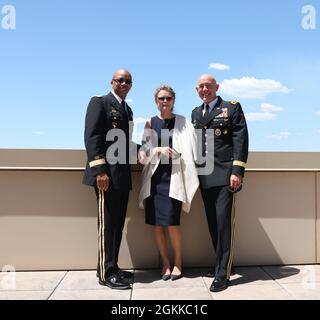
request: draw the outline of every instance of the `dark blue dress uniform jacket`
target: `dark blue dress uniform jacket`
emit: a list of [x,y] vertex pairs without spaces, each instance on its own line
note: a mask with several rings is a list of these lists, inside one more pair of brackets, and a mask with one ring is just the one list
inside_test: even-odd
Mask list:
[[110,186],[115,189],[130,190],[132,187],[130,165],[128,162],[124,163],[109,164],[106,158],[106,154],[108,147],[114,143],[114,141],[106,141],[106,136],[109,130],[116,129],[121,129],[125,135],[126,139],[126,156],[128,161],[130,128],[129,123],[133,116],[131,108],[127,105],[127,112],[114,96],[111,92],[108,95],[99,97],[97,96],[91,98],[87,110],[85,121],[85,131],[84,136],[86,149],[88,158],[83,179],[83,183],[93,187],[96,183],[96,175],[105,173],[109,176]]
[[214,168],[212,174],[203,175],[199,175],[200,184],[203,189],[219,186],[229,185],[230,181],[230,174],[237,174],[243,177],[248,155],[248,132],[245,117],[243,111],[239,102],[233,101],[225,101],[218,97],[218,101],[207,117],[202,117],[203,105],[195,108],[192,112],[192,123],[196,129],[202,129],[202,148],[204,152],[208,149],[208,143],[212,144],[212,140],[207,141],[206,132],[207,129],[213,129],[214,141]]

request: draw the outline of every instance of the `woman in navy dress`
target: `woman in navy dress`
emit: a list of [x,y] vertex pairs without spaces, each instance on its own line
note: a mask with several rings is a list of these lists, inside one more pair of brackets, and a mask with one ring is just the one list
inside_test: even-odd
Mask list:
[[[172,159],[176,159],[179,155],[175,150],[172,141],[172,132],[169,131],[174,128],[175,120],[175,116],[173,112],[173,108],[175,100],[175,93],[170,86],[164,85],[156,89],[155,96],[155,100],[159,110],[159,115],[152,118],[146,124],[145,128],[154,130],[158,138],[158,147],[153,149],[160,157],[160,162],[151,179],[150,196],[145,199],[145,223],[154,226],[154,231],[156,243],[161,256],[162,264],[161,276],[164,281],[170,279],[175,280],[181,278],[182,263],[180,221],[180,215],[182,202],[169,197],[169,193],[172,165]],[[168,232],[174,255],[173,267],[171,267],[166,242],[166,231]]]

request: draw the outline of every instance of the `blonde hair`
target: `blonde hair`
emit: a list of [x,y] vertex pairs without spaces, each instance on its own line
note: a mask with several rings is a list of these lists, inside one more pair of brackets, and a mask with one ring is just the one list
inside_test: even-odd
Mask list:
[[154,95],[155,101],[156,103],[157,101],[157,97],[159,92],[162,90],[169,92],[172,96],[173,98],[173,102],[175,102],[175,96],[176,96],[175,92],[172,88],[171,86],[164,84],[156,88]]

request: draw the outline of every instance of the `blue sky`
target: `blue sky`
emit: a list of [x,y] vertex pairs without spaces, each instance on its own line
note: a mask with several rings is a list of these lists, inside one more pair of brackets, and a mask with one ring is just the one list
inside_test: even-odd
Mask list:
[[[168,83],[175,89],[177,96],[175,108],[176,112],[190,118],[191,109],[201,103],[195,89],[197,78],[204,73],[212,73],[221,85],[219,93],[225,100],[239,100],[246,114],[249,130],[251,151],[320,151],[320,100],[318,96],[320,68],[320,1],[284,0],[280,1],[230,0],[219,1],[213,0],[194,1],[172,0],[155,1],[151,0],[120,1],[98,0],[46,0],[0,0],[0,20],[5,17],[1,10],[6,5],[13,5],[16,10],[16,30],[6,30],[0,27],[0,94],[0,148],[84,149],[83,134],[85,112],[91,96],[109,92],[111,75],[116,68],[128,68],[133,76],[133,87],[127,98],[134,111],[136,122],[136,140],[143,127],[144,120],[158,113],[153,98],[153,92],[160,83]],[[305,15],[301,12],[303,5],[314,5],[316,16],[316,28],[312,30],[303,30],[301,22]]]

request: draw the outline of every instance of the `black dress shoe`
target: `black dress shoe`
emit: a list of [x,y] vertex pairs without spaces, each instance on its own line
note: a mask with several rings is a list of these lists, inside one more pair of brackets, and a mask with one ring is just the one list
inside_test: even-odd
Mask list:
[[133,273],[128,271],[126,271],[119,269],[118,272],[118,276],[121,278],[129,279],[133,277]]
[[[128,271],[126,271],[119,269],[118,272],[119,277],[123,278],[128,279],[133,277],[133,273]],[[99,273],[97,270],[96,275],[96,277],[99,278]]]
[[213,281],[210,287],[210,291],[215,292],[223,291],[223,290],[227,289],[229,284],[229,280],[224,277],[216,277]]
[[109,277],[108,277],[106,281],[103,281],[99,279],[99,284],[105,286],[106,286],[112,289],[124,290],[129,289],[131,288],[130,284],[126,282],[122,279],[116,274]]

